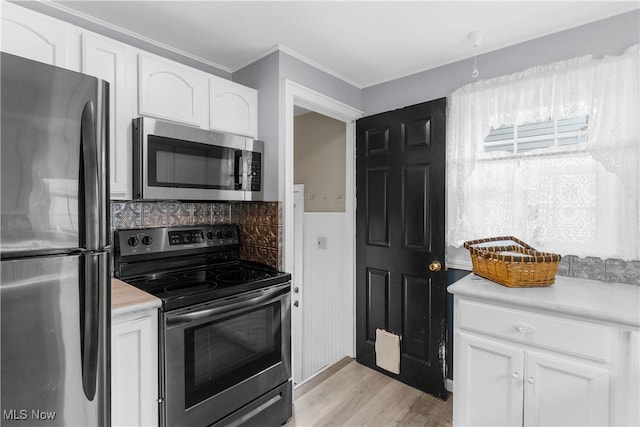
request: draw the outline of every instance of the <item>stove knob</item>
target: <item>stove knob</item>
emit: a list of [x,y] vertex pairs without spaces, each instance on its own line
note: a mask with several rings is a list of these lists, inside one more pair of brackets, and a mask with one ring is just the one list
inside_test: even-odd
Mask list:
[[144,236],[142,239],[142,243],[147,246],[151,245],[153,242],[153,238],[150,236]]
[[138,245],[139,243],[139,239],[135,236],[133,236],[129,238],[127,242],[129,246],[134,247]]
[[223,233],[222,231],[218,231],[216,234],[216,236],[218,239],[222,239],[223,237]]
[[214,233],[212,231],[208,231],[206,235],[208,240],[213,240],[214,237]]
[[228,238],[232,238],[233,234],[231,230],[227,230],[225,234],[225,237]]

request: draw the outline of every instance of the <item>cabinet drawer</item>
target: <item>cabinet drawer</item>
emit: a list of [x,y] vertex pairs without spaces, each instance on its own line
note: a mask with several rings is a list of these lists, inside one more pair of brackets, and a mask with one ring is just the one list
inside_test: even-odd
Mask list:
[[488,334],[516,341],[560,351],[605,362],[610,358],[609,352],[611,339],[611,327],[570,319],[550,316],[518,309],[507,308],[468,300],[460,299],[456,308],[456,315],[459,319],[458,327]]

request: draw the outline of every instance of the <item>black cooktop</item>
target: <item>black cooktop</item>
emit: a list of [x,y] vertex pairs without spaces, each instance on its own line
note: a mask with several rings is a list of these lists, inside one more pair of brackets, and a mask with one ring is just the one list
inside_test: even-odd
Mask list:
[[239,232],[237,226],[227,225],[212,226],[129,230],[120,230],[116,233],[115,246],[114,269],[116,276],[130,284],[161,299],[163,310],[168,311],[275,285],[288,282],[291,278],[290,274],[279,271],[264,264],[239,259]]
[[168,272],[157,274],[149,274],[139,277],[125,279],[127,283],[161,299],[163,304],[163,309],[167,311],[217,299],[290,281],[290,275],[276,270],[259,263],[244,261],[236,261],[234,262],[203,266],[180,271]]

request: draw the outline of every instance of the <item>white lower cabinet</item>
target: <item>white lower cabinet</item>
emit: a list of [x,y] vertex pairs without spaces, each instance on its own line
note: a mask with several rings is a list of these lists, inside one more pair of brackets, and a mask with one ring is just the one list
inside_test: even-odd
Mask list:
[[619,356],[621,369],[618,370],[619,384],[618,392],[620,396],[624,396],[624,399],[615,399],[616,413],[618,414],[617,425],[632,426],[640,426],[640,329],[636,328],[623,328],[621,331],[621,343]]
[[609,406],[609,391],[610,375],[609,370],[581,363],[557,354],[552,356],[525,351],[525,362],[523,374],[524,394],[524,426],[604,426],[609,424],[610,411]]
[[119,316],[112,319],[111,336],[112,357],[111,364],[111,386],[112,426],[158,426],[158,374],[157,309]]
[[456,425],[490,425],[501,426],[520,425],[522,421],[524,352],[519,348],[458,332],[455,338],[455,358],[456,366],[454,370],[455,378],[454,400]]
[[459,426],[609,426],[613,417],[610,392],[614,360],[615,328],[605,324],[532,311],[516,309],[483,301],[476,301],[455,297],[454,368],[454,425]]

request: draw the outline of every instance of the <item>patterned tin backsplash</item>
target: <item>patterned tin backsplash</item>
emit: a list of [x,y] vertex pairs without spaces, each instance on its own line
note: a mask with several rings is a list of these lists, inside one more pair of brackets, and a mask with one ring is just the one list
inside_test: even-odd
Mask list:
[[237,202],[215,203],[193,203],[173,201],[139,202],[111,202],[111,219],[112,229],[150,228],[172,226],[199,225],[227,223],[234,223],[240,226],[241,249],[242,259],[260,262],[282,270],[282,205],[277,202]]
[[241,243],[241,257],[246,260],[262,262],[283,271],[283,223],[282,218],[283,212],[281,203],[275,202],[241,202],[231,204],[231,222],[240,225]]
[[583,258],[573,255],[562,256],[560,264],[559,263],[557,274],[561,276],[573,277],[612,282],[640,285],[640,261],[626,261],[619,259],[608,259],[604,260],[596,257],[587,257]]

